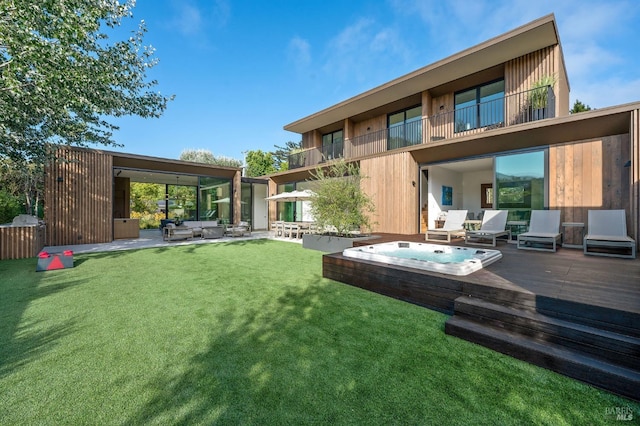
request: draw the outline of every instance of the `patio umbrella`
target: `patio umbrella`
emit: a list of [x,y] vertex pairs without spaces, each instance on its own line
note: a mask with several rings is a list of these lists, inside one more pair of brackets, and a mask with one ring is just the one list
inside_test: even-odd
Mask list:
[[308,201],[316,194],[310,190],[295,190],[290,192],[285,192],[268,197],[266,197],[267,200],[285,202]]

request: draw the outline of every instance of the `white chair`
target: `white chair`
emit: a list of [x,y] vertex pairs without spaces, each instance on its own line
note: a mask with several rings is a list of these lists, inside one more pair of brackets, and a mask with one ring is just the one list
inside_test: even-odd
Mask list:
[[[507,210],[486,210],[484,213],[481,226],[479,230],[467,230],[465,233],[465,244],[470,244],[490,246],[496,247],[497,238],[503,236],[507,236],[507,241],[511,240],[511,230],[505,230],[508,212]],[[490,239],[491,243],[488,242]]]
[[532,210],[531,217],[528,231],[517,236],[517,249],[547,251],[555,252],[561,239],[560,226],[560,210]]
[[426,231],[425,240],[430,241],[444,241],[440,239],[431,237],[446,237],[446,241],[450,243],[452,235],[462,235],[464,232],[464,225],[467,215],[467,210],[449,210],[447,214],[443,228],[429,229]]
[[[626,215],[625,210],[588,210],[588,229],[587,234],[584,238],[584,255],[591,255],[630,258],[636,258],[636,242],[628,236],[626,225]],[[620,252],[615,252],[620,249],[625,250]]]

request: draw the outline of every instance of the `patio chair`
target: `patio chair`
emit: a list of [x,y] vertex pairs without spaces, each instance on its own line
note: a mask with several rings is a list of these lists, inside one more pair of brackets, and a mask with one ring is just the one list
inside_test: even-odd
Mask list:
[[630,258],[636,258],[636,242],[628,236],[626,225],[626,215],[625,210],[588,210],[588,229],[587,234],[584,238],[584,255],[591,255]]
[[163,240],[168,241],[180,240],[193,238],[193,230],[190,228],[177,227],[174,223],[167,223],[163,230]]
[[233,237],[241,237],[245,235],[251,235],[251,232],[249,223],[245,221],[241,221],[237,224],[227,226],[225,233],[225,235]]
[[489,246],[495,247],[497,242],[497,238],[503,236],[507,236],[507,241],[511,240],[511,230],[505,230],[508,212],[507,210],[486,210],[483,215],[481,226],[479,230],[467,230],[465,233],[465,244],[469,244]]
[[560,226],[560,210],[532,210],[531,217],[528,231],[517,236],[517,248],[520,249],[546,251],[556,252],[557,246],[561,239]]
[[425,240],[430,241],[445,241],[442,239],[433,237],[446,237],[446,241],[450,243],[452,235],[458,235],[462,236],[464,232],[464,225],[467,215],[468,210],[449,210],[443,227],[434,229],[427,229],[425,236]]

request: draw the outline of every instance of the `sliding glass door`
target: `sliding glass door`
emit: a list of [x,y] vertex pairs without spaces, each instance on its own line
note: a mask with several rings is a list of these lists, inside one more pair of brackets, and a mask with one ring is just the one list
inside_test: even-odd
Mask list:
[[496,208],[509,210],[509,220],[516,221],[522,221],[529,220],[531,210],[544,209],[546,205],[545,180],[545,167],[546,169],[545,151],[530,152],[500,156],[496,157],[495,165],[496,199]]

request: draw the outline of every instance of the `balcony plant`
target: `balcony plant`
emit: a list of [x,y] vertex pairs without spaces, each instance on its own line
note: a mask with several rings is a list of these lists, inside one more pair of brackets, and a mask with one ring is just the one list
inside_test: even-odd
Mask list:
[[528,102],[531,113],[531,120],[533,121],[547,118],[548,105],[549,87],[553,88],[557,81],[556,75],[545,75],[533,83],[529,95]]

